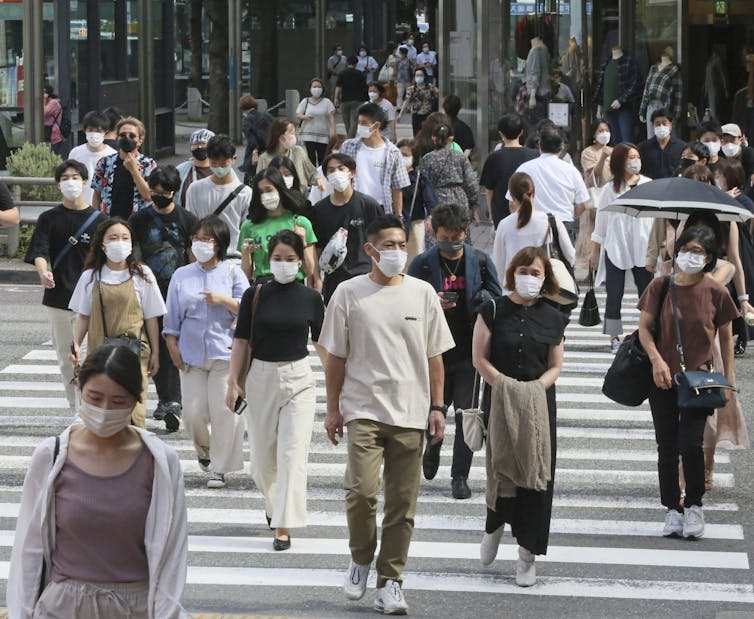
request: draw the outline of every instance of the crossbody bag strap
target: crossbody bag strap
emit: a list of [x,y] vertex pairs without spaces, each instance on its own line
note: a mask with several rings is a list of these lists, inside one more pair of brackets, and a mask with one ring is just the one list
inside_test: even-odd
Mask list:
[[101,316],[103,325],[103,334],[105,339],[109,338],[107,330],[105,314],[103,298],[101,279],[101,272],[100,275],[97,279]]
[[58,267],[60,263],[73,247],[79,243],[83,234],[97,218],[101,212],[95,210],[71,237],[68,238],[65,245],[55,259],[52,266],[53,271]]
[[680,359],[680,366],[682,371],[686,372],[686,365],[682,342],[680,326],[677,304],[676,288],[672,276],[669,285],[669,289],[673,310],[675,328],[677,341],[676,345]]
[[223,201],[215,210],[213,213],[215,216],[219,216],[232,201],[238,196],[245,185],[243,183],[239,183],[239,184]]

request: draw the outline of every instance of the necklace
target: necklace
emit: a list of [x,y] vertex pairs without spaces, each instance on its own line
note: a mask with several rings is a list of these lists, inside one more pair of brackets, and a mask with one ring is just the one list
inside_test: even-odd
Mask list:
[[448,273],[452,282],[455,282],[457,279],[456,273],[460,266],[462,258],[456,262],[455,269],[451,270],[447,263],[443,258],[441,261]]

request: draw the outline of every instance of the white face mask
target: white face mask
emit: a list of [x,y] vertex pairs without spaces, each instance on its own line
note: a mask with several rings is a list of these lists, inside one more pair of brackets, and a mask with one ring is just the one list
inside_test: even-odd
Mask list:
[[271,211],[275,210],[278,206],[280,201],[278,191],[273,191],[260,194],[260,199],[263,206],[266,210]]
[[411,38],[407,40],[407,44],[409,45],[413,45],[414,44],[414,40],[415,39]]
[[59,188],[65,199],[72,201],[75,201],[82,194],[83,188],[82,182],[74,179],[60,181]]
[[605,132],[601,132],[596,135],[595,138],[597,142],[603,145],[607,145],[609,142],[611,137],[611,133],[609,131]]
[[209,242],[196,240],[192,242],[191,249],[193,254],[199,263],[206,263],[213,259],[215,255],[214,244]]
[[370,126],[358,125],[357,128],[357,137],[363,139],[367,139],[371,137],[372,131]]
[[377,250],[380,256],[379,261],[372,259],[382,273],[389,278],[396,276],[403,272],[407,262],[408,254],[402,250]]
[[737,144],[733,143],[727,143],[722,146],[722,151],[726,157],[733,158],[737,157],[741,151],[741,146]]
[[362,50],[362,51],[359,52],[359,56],[363,58],[367,56],[367,52]]
[[104,134],[99,132],[86,132],[85,135],[88,144],[94,148],[96,148],[102,145],[104,141]]
[[515,284],[515,290],[522,299],[529,300],[535,299],[539,297],[544,280],[537,277],[525,274],[514,274]]
[[293,187],[294,181],[294,177],[292,176],[283,176],[284,183],[286,187],[286,188],[290,189]]
[[376,101],[379,97],[379,93],[377,92],[371,91],[368,93],[368,97],[371,102],[372,102]]
[[422,48],[423,53],[426,54],[429,52],[429,47],[426,47],[426,46]]
[[335,171],[328,175],[327,178],[328,181],[336,192],[343,192],[347,189],[350,184],[350,176],[348,172],[342,171]]
[[295,280],[299,272],[301,266],[301,262],[270,261],[270,271],[275,281],[281,284],[288,284]]
[[210,169],[213,174],[220,178],[223,178],[229,174],[231,170],[231,166],[223,167],[218,167],[210,166]]
[[411,156],[402,156],[403,163],[406,168],[410,168],[413,164],[413,157]]
[[108,259],[116,263],[120,263],[132,254],[132,245],[130,241],[113,241],[108,243],[104,244],[104,251]]
[[320,87],[311,87],[310,90],[311,95],[316,98],[320,97],[322,95],[323,91],[324,90]]
[[664,125],[661,125],[654,127],[653,131],[657,139],[662,140],[666,139],[670,136],[671,130],[670,128]]
[[721,143],[718,141],[710,141],[706,142],[702,142],[707,146],[711,157],[716,157],[719,153],[721,149]]
[[421,76],[415,76],[415,83],[418,84],[423,84],[424,82],[424,76],[419,75]]
[[94,406],[82,400],[78,414],[87,429],[96,435],[102,438],[110,437],[116,434],[125,428],[130,424],[133,407],[128,409],[106,409]]
[[706,256],[702,254],[698,254],[690,252],[680,252],[676,258],[676,264],[681,271],[687,274],[697,274],[703,270],[706,264]]
[[633,175],[641,173],[642,164],[640,159],[632,159],[627,161],[626,168],[627,172]]

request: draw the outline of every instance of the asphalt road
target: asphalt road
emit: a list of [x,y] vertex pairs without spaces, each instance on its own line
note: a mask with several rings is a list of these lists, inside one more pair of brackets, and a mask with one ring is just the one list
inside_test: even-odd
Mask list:
[[[522,590],[513,583],[515,543],[506,531],[497,562],[483,569],[476,558],[484,520],[484,464],[480,455],[475,456],[470,482],[474,495],[470,501],[453,501],[449,487],[450,441],[444,449],[441,471],[433,482],[422,481],[413,545],[405,575],[405,589],[411,616],[424,617],[754,617],[752,490],[754,466],[751,451],[719,452],[715,489],[706,496],[707,536],[697,542],[665,539],[658,534],[664,517],[658,498],[652,429],[647,407],[625,409],[603,400],[598,388],[610,355],[600,330],[570,326],[565,370],[558,386],[559,436],[553,528],[548,557],[538,561],[539,585]],[[371,590],[362,602],[346,603],[341,595],[342,573],[349,561],[341,484],[345,449],[329,447],[323,432],[322,376],[310,465],[310,527],[292,533],[293,549],[277,554],[271,550],[272,535],[263,522],[263,502],[247,473],[231,475],[226,490],[207,490],[206,475],[199,471],[187,436],[183,431],[163,437],[179,450],[185,471],[189,511],[189,581],[183,601],[188,610],[298,617],[373,617]],[[40,291],[37,287],[0,285],[0,524],[0,607],[4,602],[7,566],[25,466],[36,442],[64,428],[69,416],[55,368]],[[742,404],[749,423],[754,399],[752,352],[736,364]],[[635,325],[635,296],[627,295],[625,321]],[[162,435],[164,430],[150,419],[150,427]]]

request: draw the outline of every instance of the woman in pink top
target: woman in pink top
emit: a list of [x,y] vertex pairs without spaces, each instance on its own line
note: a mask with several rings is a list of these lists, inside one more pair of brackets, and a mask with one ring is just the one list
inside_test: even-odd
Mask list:
[[19,619],[50,619],[60,617],[83,619],[127,617],[134,619],[178,619],[183,616],[180,601],[186,578],[187,546],[185,495],[180,463],[175,450],[150,433],[130,424],[132,411],[142,394],[142,374],[138,356],[124,347],[102,346],[88,356],[80,370],[81,405],[78,419],[58,437],[48,438],[35,450],[24,483],[7,584],[7,603],[10,616]]
[[44,113],[45,141],[49,143],[52,151],[60,155],[65,138],[63,137],[60,126],[62,122],[63,109],[59,97],[55,95],[52,87],[48,85],[43,88]]

